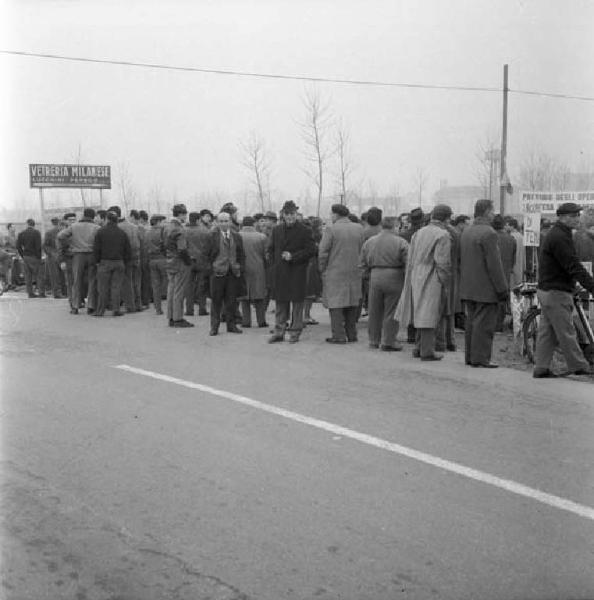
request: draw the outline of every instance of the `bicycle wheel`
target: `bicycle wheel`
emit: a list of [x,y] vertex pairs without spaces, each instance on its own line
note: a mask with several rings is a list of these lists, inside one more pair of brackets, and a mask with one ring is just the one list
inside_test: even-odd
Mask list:
[[525,355],[529,362],[534,363],[536,344],[538,325],[541,309],[535,309],[530,311],[525,320],[522,327],[523,333],[523,350]]

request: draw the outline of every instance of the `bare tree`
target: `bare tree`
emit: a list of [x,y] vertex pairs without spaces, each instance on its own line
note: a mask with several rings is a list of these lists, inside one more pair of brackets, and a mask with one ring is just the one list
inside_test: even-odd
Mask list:
[[265,143],[262,139],[255,131],[251,131],[247,139],[239,143],[241,154],[241,163],[249,172],[254,186],[255,186],[261,211],[265,213],[265,202],[270,199],[270,163],[267,155]]
[[163,214],[164,207],[163,202],[163,195],[161,186],[157,183],[154,183],[148,193],[148,204],[150,212],[155,212],[159,214]]
[[568,167],[551,156],[545,153],[539,153],[532,151],[522,162],[520,168],[520,185],[523,189],[531,191],[562,191],[566,190],[570,180],[570,171]]
[[498,190],[498,179],[499,171],[498,167],[500,159],[500,152],[495,136],[488,132],[479,143],[475,154],[477,161],[476,175],[479,183],[483,189],[484,198],[493,199],[494,195],[493,190]]
[[132,178],[130,174],[128,162],[124,161],[117,164],[117,183],[120,195],[120,201],[122,205],[123,214],[128,215],[130,209],[136,201],[137,195],[133,185]]
[[319,90],[315,87],[306,90],[304,95],[303,102],[306,112],[304,120],[301,125],[302,136],[306,146],[306,158],[309,164],[305,171],[315,184],[317,191],[317,210],[316,214],[319,218],[324,186],[324,178],[325,164],[330,154],[329,144],[327,139],[332,117],[329,103],[322,100]]
[[348,197],[348,191],[347,182],[350,175],[352,173],[353,167],[350,155],[350,131],[347,125],[343,122],[342,117],[336,121],[335,138],[335,151],[337,156],[338,166],[338,181],[342,203],[347,203]]
[[429,176],[424,167],[417,167],[414,178],[414,182],[416,193],[418,193],[419,206],[422,208],[423,204],[423,193],[427,183]]

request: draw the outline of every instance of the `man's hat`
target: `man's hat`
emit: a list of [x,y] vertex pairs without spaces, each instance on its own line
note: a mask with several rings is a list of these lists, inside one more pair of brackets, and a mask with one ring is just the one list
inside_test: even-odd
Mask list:
[[187,209],[185,205],[186,204],[175,204],[172,209],[173,214],[187,214]]
[[285,202],[281,210],[281,212],[286,213],[292,213],[296,212],[300,209],[299,208],[295,203],[294,201],[290,200]]
[[411,223],[415,224],[422,223],[425,215],[421,208],[416,208],[412,210],[411,210],[409,218]]
[[564,203],[559,206],[556,212],[557,216],[577,214],[581,213],[582,207],[572,202],[567,202],[569,203]]
[[275,220],[275,222],[278,218],[275,212],[273,211],[267,211],[264,216],[268,219]]

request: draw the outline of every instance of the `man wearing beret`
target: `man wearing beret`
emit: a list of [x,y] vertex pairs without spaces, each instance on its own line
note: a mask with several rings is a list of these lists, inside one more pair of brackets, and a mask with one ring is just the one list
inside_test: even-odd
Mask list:
[[271,296],[275,301],[275,331],[268,341],[272,343],[282,342],[285,336],[286,324],[290,319],[290,332],[289,343],[298,343],[303,326],[303,315],[306,292],[307,269],[310,258],[315,255],[316,249],[311,229],[304,224],[297,221],[297,214],[298,208],[293,201],[286,201],[281,212],[283,218],[281,223],[273,228],[267,253],[268,261],[271,265]]
[[549,368],[555,348],[559,345],[567,364],[568,370],[565,375],[578,374],[592,374],[592,369],[580,349],[572,319],[573,305],[573,292],[576,280],[589,292],[594,294],[594,280],[579,261],[572,237],[572,230],[578,228],[581,207],[573,203],[563,203],[557,210],[558,220],[551,228],[542,244],[539,255],[539,276],[537,296],[541,306],[541,315],[538,329],[533,376],[537,378],[557,377]]

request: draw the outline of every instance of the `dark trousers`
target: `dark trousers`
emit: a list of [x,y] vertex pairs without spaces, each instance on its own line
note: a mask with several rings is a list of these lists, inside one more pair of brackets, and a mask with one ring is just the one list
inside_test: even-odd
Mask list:
[[332,335],[333,338],[343,340],[356,341],[357,335],[356,325],[357,321],[358,306],[348,306],[350,307],[333,308],[329,309]]
[[393,346],[398,332],[398,324],[394,319],[394,314],[403,289],[404,273],[403,269],[373,269],[369,283],[368,312],[368,335],[370,344],[382,344],[388,346]]
[[146,258],[141,260],[141,303],[143,306],[147,306],[150,304],[152,293],[152,284],[150,271],[150,267],[148,258]]
[[421,358],[427,358],[433,356],[435,353],[436,328],[417,328],[415,331],[416,338],[415,344]]
[[100,316],[104,314],[107,307],[111,302],[114,312],[119,311],[120,305],[120,297],[123,278],[124,280],[125,267],[123,261],[119,260],[102,260],[97,266],[97,280],[98,298],[96,314]]
[[45,293],[44,282],[44,272],[42,260],[36,257],[24,255],[23,259],[26,290],[29,295],[33,295],[33,281],[35,281],[39,290],[39,293],[43,295]]
[[290,320],[289,330],[297,336],[300,334],[303,328],[303,321],[304,301],[297,302],[283,301],[276,300],[275,303],[275,334],[284,336],[286,325]]
[[259,327],[265,326],[266,322],[265,315],[265,308],[264,299],[251,300],[241,299],[242,325],[244,327],[251,327],[252,322],[251,313],[251,304],[253,303],[255,310],[257,323]]
[[167,283],[168,279],[167,275],[166,266],[167,262],[165,257],[162,258],[150,259],[149,264],[149,268],[152,291],[153,301],[155,309],[160,312],[162,309],[162,290],[167,288]]
[[456,343],[454,325],[454,315],[444,315],[441,319],[436,334],[436,349],[441,351],[445,350],[447,346],[454,346]]
[[199,277],[200,272],[198,270],[194,261],[190,268],[190,271],[184,295],[185,295],[185,308],[187,314],[194,314],[194,307],[197,297]]
[[140,263],[139,259],[132,259],[125,267],[125,275],[122,287],[122,298],[128,312],[134,312],[141,308],[141,303],[140,290],[141,292],[140,281],[141,274],[140,267]]
[[467,364],[477,364],[490,362],[491,358],[493,340],[498,311],[498,303],[484,303],[465,300],[464,302],[466,318],[465,319],[465,360]]
[[87,304],[88,308],[92,309],[96,308],[97,300],[96,275],[96,268],[95,259],[93,253],[74,253],[72,261],[73,283],[73,307],[79,307],[84,299],[84,287],[85,273],[88,281],[88,300]]
[[229,271],[225,276],[218,276],[212,275],[210,279],[211,308],[210,315],[211,329],[218,330],[220,323],[221,312],[224,307],[227,330],[235,328],[235,310],[240,280]]

